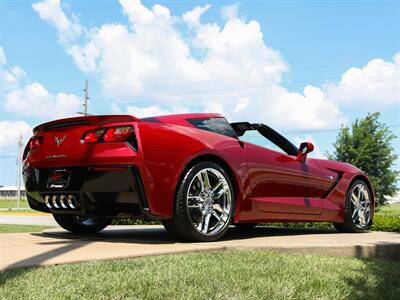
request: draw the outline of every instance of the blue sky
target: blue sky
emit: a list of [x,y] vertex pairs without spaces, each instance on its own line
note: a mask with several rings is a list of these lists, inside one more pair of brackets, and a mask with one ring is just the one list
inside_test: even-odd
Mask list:
[[[48,0],[39,2],[0,0],[1,83],[0,96],[0,185],[14,185],[16,181],[15,161],[17,137],[22,133],[27,140],[31,127],[56,117],[72,116],[80,109],[83,81],[88,78],[90,93],[90,112],[95,114],[128,113],[143,116],[151,114],[192,111],[215,111],[224,113],[231,120],[247,120],[267,123],[284,132],[295,142],[306,139],[311,140],[317,144],[316,156],[322,156],[330,149],[341,123],[348,124],[369,112],[381,111],[383,122],[396,127],[390,128],[400,137],[400,80],[399,75],[400,53],[400,1],[141,1],[66,1]],[[393,145],[400,154],[400,139]]]

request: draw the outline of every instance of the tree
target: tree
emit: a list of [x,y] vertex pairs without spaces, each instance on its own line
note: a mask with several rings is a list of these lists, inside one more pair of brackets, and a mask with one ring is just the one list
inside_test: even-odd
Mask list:
[[369,113],[364,119],[358,119],[352,124],[351,129],[346,126],[342,126],[334,144],[334,152],[328,155],[330,159],[336,160],[349,163],[357,167],[366,173],[369,177],[374,187],[378,204],[385,204],[386,200],[384,196],[393,196],[398,189],[397,184],[398,176],[400,172],[393,170],[397,156],[391,143],[396,137],[389,129],[386,125],[379,122],[380,113]]

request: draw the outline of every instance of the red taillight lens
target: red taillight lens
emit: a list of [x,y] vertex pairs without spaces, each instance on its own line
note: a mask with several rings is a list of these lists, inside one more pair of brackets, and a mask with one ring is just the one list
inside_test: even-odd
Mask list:
[[85,133],[85,134],[81,139],[81,143],[94,143],[103,141],[104,142],[122,142],[127,140],[133,132],[134,130],[132,126],[117,126],[115,127],[103,128],[89,131]]
[[82,137],[81,142],[82,143],[94,143],[99,141],[106,129],[104,128],[105,129],[101,128],[103,129],[92,130],[94,131],[89,131]]
[[40,140],[37,138],[33,137],[29,142],[29,150],[33,150],[39,148],[40,146]]
[[114,127],[108,128],[106,132],[103,137],[104,142],[113,142],[124,141],[131,135],[133,131],[133,127],[131,126],[120,126],[118,127]]

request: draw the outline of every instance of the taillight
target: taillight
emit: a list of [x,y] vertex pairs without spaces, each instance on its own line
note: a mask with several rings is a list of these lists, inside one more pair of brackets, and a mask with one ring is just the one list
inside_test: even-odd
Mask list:
[[133,127],[131,126],[123,126],[119,127],[112,127],[107,130],[102,139],[106,142],[113,142],[124,141],[131,135],[133,131]]
[[98,142],[104,133],[106,129],[104,128],[100,129],[98,129],[86,132],[86,134],[82,137],[81,142],[82,143],[94,143]]
[[38,138],[34,137],[32,137],[29,142],[29,149],[30,151],[36,149],[40,147],[40,140]]
[[104,128],[93,130],[86,132],[84,136],[81,139],[81,143],[85,143],[108,142],[121,142],[125,141],[130,137],[134,130],[132,126],[118,126],[112,127]]

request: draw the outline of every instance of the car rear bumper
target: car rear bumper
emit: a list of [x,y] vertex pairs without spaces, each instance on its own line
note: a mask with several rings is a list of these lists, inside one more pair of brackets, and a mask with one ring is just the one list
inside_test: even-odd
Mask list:
[[49,179],[54,169],[48,168],[34,168],[24,172],[24,179],[29,205],[33,209],[45,212],[82,215],[99,215],[111,217],[121,215],[133,216],[150,215],[141,177],[139,170],[136,166],[130,165],[120,165],[112,166],[109,165],[105,166],[85,166],[62,168],[68,171],[69,175],[68,181],[65,185],[56,187],[50,184]]

